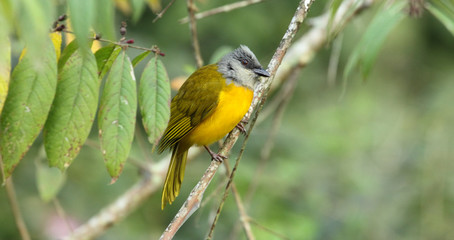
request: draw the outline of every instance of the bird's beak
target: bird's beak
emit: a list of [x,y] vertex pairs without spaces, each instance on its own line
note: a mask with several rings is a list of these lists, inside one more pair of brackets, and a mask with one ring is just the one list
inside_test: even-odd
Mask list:
[[270,77],[270,73],[269,73],[265,70],[261,68],[255,68],[257,69],[253,69],[254,73],[260,76],[269,77]]

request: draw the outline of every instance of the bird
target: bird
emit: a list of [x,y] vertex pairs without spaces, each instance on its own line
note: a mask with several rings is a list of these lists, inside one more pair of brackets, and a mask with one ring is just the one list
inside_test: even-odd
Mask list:
[[195,71],[184,83],[170,103],[170,120],[158,144],[158,154],[167,149],[171,150],[171,157],[163,188],[162,195],[161,210],[165,207],[167,203],[171,204],[179,194],[184,175],[186,162],[189,148],[194,145],[204,146],[214,161],[221,161],[226,158],[211,151],[209,145],[221,139],[237,126],[244,130],[241,121],[251,105],[255,88],[260,81],[260,77],[270,77],[270,75],[261,65],[252,51],[244,44],[224,56],[217,63],[204,66]]

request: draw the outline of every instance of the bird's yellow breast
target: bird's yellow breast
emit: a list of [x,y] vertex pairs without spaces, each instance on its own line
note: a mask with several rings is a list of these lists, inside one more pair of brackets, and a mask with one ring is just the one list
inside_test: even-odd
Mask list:
[[247,112],[251,104],[253,96],[253,91],[245,87],[234,85],[236,84],[232,83],[225,86],[219,95],[219,102],[212,114],[205,119],[199,124],[185,137],[184,141],[190,145],[194,144],[201,145],[209,145],[219,140],[232,130],[241,120]]

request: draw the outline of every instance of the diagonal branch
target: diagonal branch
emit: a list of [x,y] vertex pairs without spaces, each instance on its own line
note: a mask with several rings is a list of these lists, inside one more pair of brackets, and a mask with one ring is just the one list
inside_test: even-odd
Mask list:
[[[309,7],[314,0],[302,0],[299,4],[286,32],[283,37],[275,53],[268,66],[271,77],[265,80],[255,96],[249,111],[245,117],[247,121],[250,117],[252,112],[257,106],[260,100],[265,99],[266,94],[270,86],[274,76],[285,54],[305,17],[306,17]],[[178,230],[184,223],[199,207],[203,194],[211,181],[221,162],[212,161],[210,165],[201,179],[191,192],[189,196],[172,221],[161,236],[161,239],[172,239]],[[219,153],[226,157],[237,140],[240,133],[238,129],[234,129],[227,137],[222,148]],[[228,192],[232,178],[227,185],[226,193]],[[253,127],[253,123],[249,129],[249,133]],[[249,137],[247,133],[246,138]]]
[[158,19],[162,18],[162,17],[164,14],[168,9],[175,1],[176,0],[171,0],[170,4],[169,2],[168,4],[162,11],[158,13],[156,17],[153,19],[152,23],[155,23]]

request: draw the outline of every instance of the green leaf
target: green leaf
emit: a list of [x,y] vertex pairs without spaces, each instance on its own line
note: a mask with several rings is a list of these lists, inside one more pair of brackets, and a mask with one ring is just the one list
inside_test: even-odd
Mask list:
[[94,119],[97,107],[99,88],[99,81],[97,75],[96,59],[90,51],[82,55],[81,49],[75,52],[68,59],[60,71],[55,99],[44,129],[44,143],[50,166],[55,166],[62,170],[66,169],[77,155],[89,135]]
[[349,58],[344,73],[344,79],[347,79],[354,67],[359,67],[362,74],[363,78],[367,78],[374,64],[379,51],[389,33],[400,21],[404,19],[405,15],[402,11],[406,5],[406,1],[397,1],[391,7],[385,4],[383,9],[379,11],[370,24],[359,43]]
[[146,51],[142,53],[135,57],[132,61],[133,68],[134,66],[135,68],[137,64],[138,64],[148,56],[151,52],[150,51]]
[[28,150],[30,146],[38,135],[45,122],[55,94],[57,82],[57,68],[56,53],[52,43],[49,38],[44,48],[41,49],[41,60],[38,65],[33,62],[33,58],[27,53],[17,65],[13,71],[8,95],[6,99],[2,114],[0,118],[0,152],[3,158],[4,170],[4,178],[9,177],[16,166]]
[[107,169],[112,178],[112,182],[115,182],[122,170],[125,162],[129,154],[134,134],[134,130],[136,118],[137,98],[136,83],[132,65],[129,58],[123,50],[113,64],[104,87],[101,102],[98,119],[101,148]]
[[155,145],[166,128],[170,115],[170,102],[171,94],[169,80],[166,70],[161,60],[157,56],[150,60],[144,70],[141,77],[139,87],[139,104],[142,115],[142,119],[145,130],[147,133],[149,142]]
[[222,46],[218,48],[217,48],[214,53],[213,53],[211,58],[209,62],[212,63],[216,63],[224,56],[228,53],[232,51],[233,49],[232,47],[228,46]]
[[115,16],[114,7],[114,1],[110,0],[97,0],[93,2],[95,2],[96,16],[95,15],[96,20],[94,23],[94,27],[96,32],[102,35],[103,38],[108,39],[116,39],[115,30],[114,26],[115,26],[114,20]]
[[431,12],[448,30],[453,36],[454,34],[454,5],[452,2],[440,0],[433,0],[429,2],[425,4],[425,5],[429,12]]
[[6,99],[10,77],[11,63],[11,43],[9,39],[8,34],[5,33],[0,31],[0,47],[0,61],[0,115],[1,115],[5,99]]
[[66,62],[73,54],[78,48],[78,46],[79,46],[77,41],[71,41],[64,49],[58,61],[58,70],[61,71],[62,67],[65,66]]
[[98,73],[99,79],[103,79],[105,75],[110,69],[112,65],[118,56],[121,50],[120,46],[114,44],[110,44],[110,45],[104,47],[96,51],[95,55],[98,68]]
[[55,168],[50,168],[40,161],[36,161],[36,179],[37,187],[39,194],[41,198],[44,202],[48,202],[56,197],[59,192],[63,186],[66,180],[66,175],[62,172]]
[[89,48],[89,44],[88,40],[90,36],[89,32],[92,25],[94,19],[95,7],[94,1],[90,0],[68,0],[69,13],[72,26],[73,29],[80,48],[85,52]]
[[[76,41],[71,41],[64,49],[58,61],[58,71],[61,71],[62,67],[65,66],[66,62],[79,48],[79,43]],[[90,48],[93,43],[93,40],[88,40],[89,46]]]

